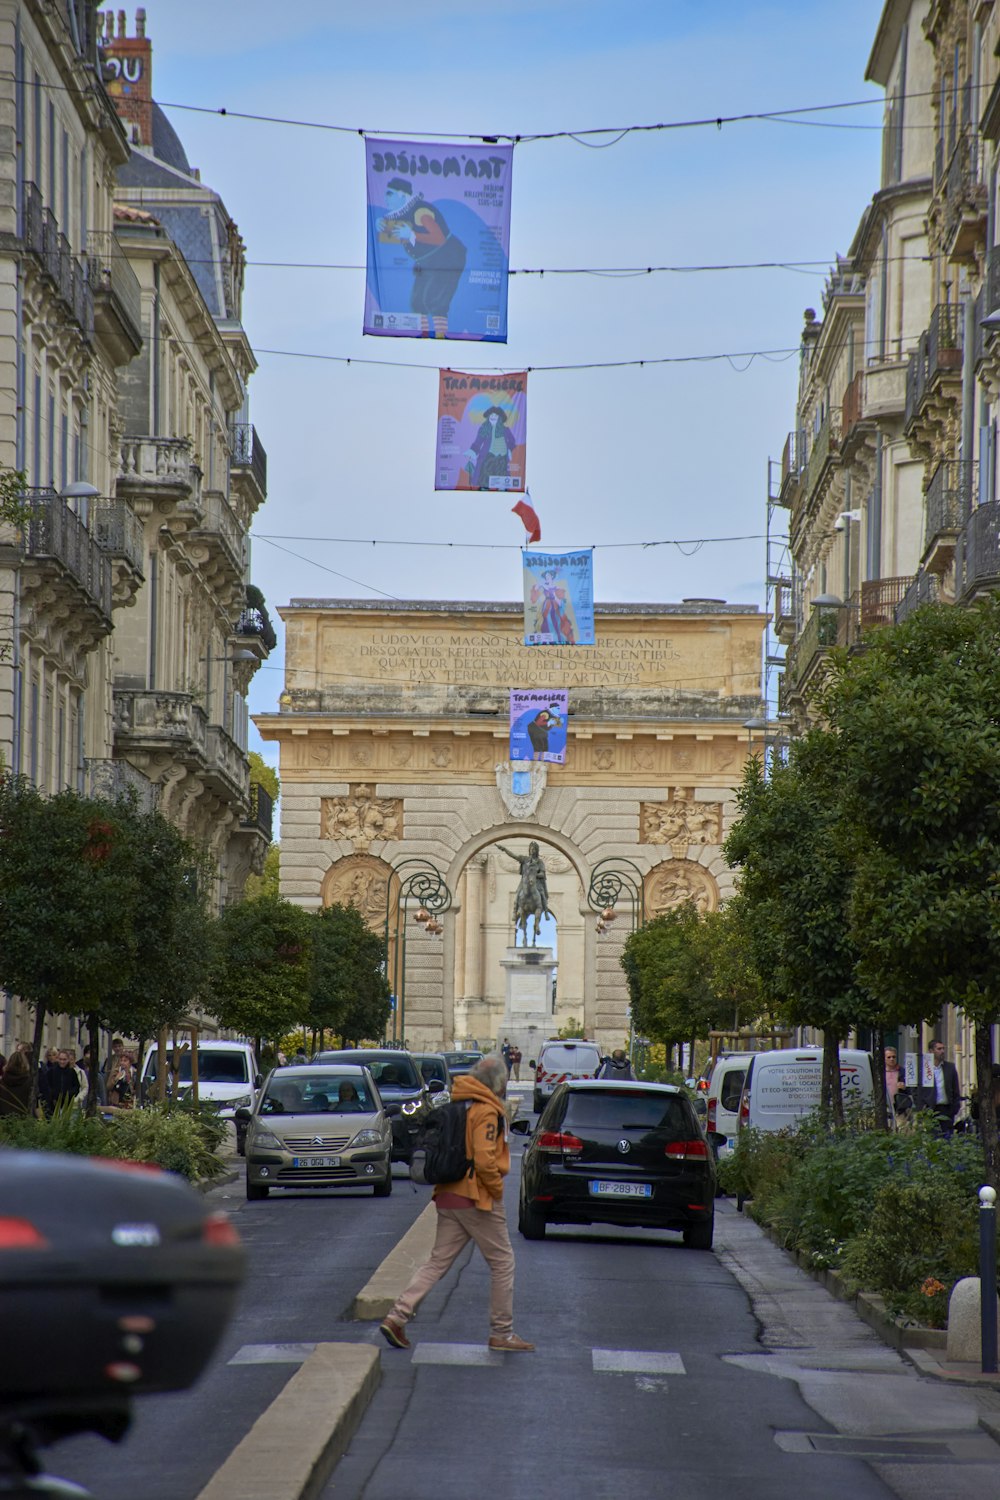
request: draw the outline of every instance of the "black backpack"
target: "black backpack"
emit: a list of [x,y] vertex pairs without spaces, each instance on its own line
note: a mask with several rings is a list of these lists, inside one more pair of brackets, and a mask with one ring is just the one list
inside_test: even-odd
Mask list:
[[466,1126],[468,1101],[452,1102],[437,1107],[418,1131],[410,1162],[410,1177],[415,1183],[430,1184],[457,1182],[473,1172],[473,1163],[466,1150]]

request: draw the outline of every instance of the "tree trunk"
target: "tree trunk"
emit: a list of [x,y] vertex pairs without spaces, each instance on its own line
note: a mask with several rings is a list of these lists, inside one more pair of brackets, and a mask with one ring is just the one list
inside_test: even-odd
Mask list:
[[991,1027],[987,1023],[976,1022],[975,1043],[979,1123],[984,1157],[984,1181],[996,1190],[1000,1190],[1000,1150],[995,1109],[993,1104]]
[[100,1033],[99,1016],[94,1011],[87,1016],[87,1024],[90,1048],[90,1066],[88,1076],[88,1089],[85,1109],[85,1113],[88,1118],[94,1117],[97,1111],[98,1099],[97,1083],[100,1067],[99,1049],[100,1041]]
[[844,1123],[844,1113],[839,1058],[839,1038],[833,1030],[825,1030],[824,1035],[822,1073],[821,1115],[827,1123],[841,1127]]
[[33,1069],[32,1083],[29,1101],[29,1113],[34,1116],[38,1106],[38,1101],[40,1070],[42,1063],[42,1043],[46,1014],[46,1008],[43,1002],[35,1005],[35,1020],[32,1045]]
[[156,1083],[154,1092],[157,1102],[163,1103],[166,1099],[167,1087],[167,1027],[162,1027],[157,1036],[157,1070]]
[[879,1028],[874,1031],[874,1045],[873,1052],[875,1073],[874,1092],[876,1123],[878,1129],[888,1132],[889,1126],[886,1086],[885,1053],[885,1039],[883,1030]]

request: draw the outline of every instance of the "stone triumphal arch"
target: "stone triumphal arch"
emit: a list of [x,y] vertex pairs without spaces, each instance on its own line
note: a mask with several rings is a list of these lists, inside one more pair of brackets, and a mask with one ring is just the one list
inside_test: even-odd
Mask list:
[[[494,603],[386,602],[298,599],[279,612],[286,624],[286,680],[276,713],[257,716],[261,736],[279,743],[281,785],[281,887],[284,895],[310,909],[338,901],[356,905],[376,931],[384,930],[386,909],[398,904],[392,871],[405,859],[425,858],[439,871],[453,898],[439,934],[410,924],[406,944],[406,1038],[413,1047],[496,1039],[510,998],[503,958],[510,945],[519,864],[499,846],[524,855],[531,838],[540,844],[557,931],[557,977],[552,1015],[535,1018],[544,1031],[575,1017],[605,1045],[619,1045],[627,1030],[627,996],[618,957],[631,925],[632,906],[622,899],[616,921],[600,933],[587,900],[592,871],[601,860],[624,861],[637,873],[646,918],[688,899],[711,911],[732,892],[733,878],[720,853],[749,744],[746,720],[760,713],[762,616],[756,608],[695,599],[678,604],[598,604],[595,647],[528,647],[521,644],[521,606]],[[566,765],[508,762],[508,689],[568,689],[570,710]]]

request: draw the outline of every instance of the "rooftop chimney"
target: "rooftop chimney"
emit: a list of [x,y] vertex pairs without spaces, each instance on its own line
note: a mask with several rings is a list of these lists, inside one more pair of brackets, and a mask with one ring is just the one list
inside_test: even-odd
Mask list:
[[117,32],[115,11],[98,12],[97,21],[98,42],[104,63],[105,84],[120,117],[126,125],[134,143],[148,147],[152,146],[152,48],[146,33],[146,13],[144,7],[136,10],[135,36],[127,36],[126,11],[117,12]]

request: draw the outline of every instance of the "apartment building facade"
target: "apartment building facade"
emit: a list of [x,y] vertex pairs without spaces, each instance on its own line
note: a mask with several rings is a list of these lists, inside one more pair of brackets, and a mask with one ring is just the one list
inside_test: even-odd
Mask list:
[[[50,793],[68,787],[90,795],[112,795],[126,784],[210,852],[216,873],[215,904],[238,899],[249,871],[260,869],[271,835],[271,800],[249,781],[246,695],[250,679],[275,643],[267,611],[250,578],[249,524],[266,495],[266,454],[249,419],[247,388],[256,363],[240,319],[245,250],[219,195],[201,183],[172,127],[152,101],[152,51],[141,9],[130,35],[123,12],[102,14],[90,0],[0,0],[0,100],[6,130],[0,132],[0,466],[22,474],[28,521],[0,530],[0,762]],[[14,999],[0,1009],[4,1038],[25,1028]]]

